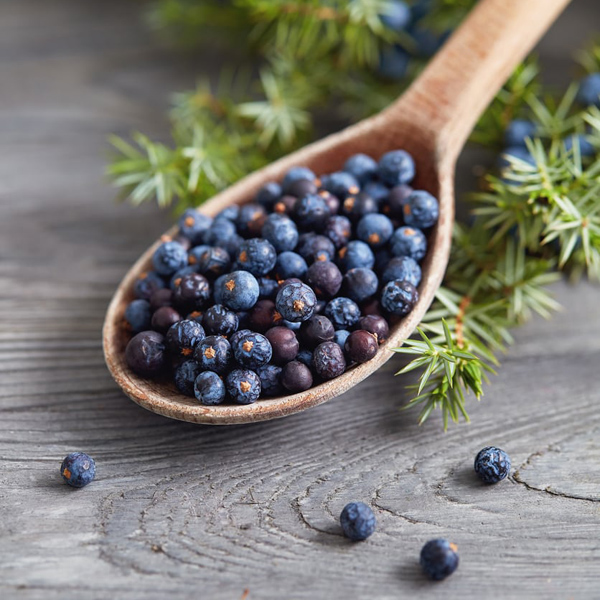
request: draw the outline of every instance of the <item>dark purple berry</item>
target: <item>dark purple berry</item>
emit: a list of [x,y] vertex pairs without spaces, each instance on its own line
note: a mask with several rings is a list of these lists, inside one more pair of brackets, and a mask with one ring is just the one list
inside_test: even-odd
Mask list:
[[303,323],[300,330],[300,336],[304,347],[312,350],[317,346],[324,342],[332,341],[335,334],[335,330],[333,325],[327,317],[320,315],[315,315]]
[[237,230],[240,235],[246,238],[256,238],[261,235],[261,231],[267,216],[264,206],[257,204],[247,204],[240,207],[239,213],[236,220]]
[[261,385],[261,392],[263,396],[272,397],[281,395],[284,391],[281,381],[282,368],[278,366],[270,364],[268,364],[256,369],[256,373],[260,379]]
[[368,314],[360,319],[357,326],[361,330],[365,330],[373,334],[376,338],[379,344],[386,343],[389,333],[389,326],[385,318],[377,314]]
[[265,335],[271,345],[272,349],[272,361],[278,365],[282,365],[295,359],[299,349],[299,343],[295,333],[291,329],[281,326],[270,328]]
[[156,310],[152,316],[151,323],[152,329],[162,334],[166,333],[172,325],[183,319],[181,316],[173,307],[165,306]]
[[182,277],[175,287],[173,299],[174,305],[179,311],[185,313],[203,309],[210,299],[211,295],[211,288],[207,278],[198,273],[193,273]]
[[407,185],[399,185],[394,187],[390,190],[382,209],[382,212],[390,218],[395,219],[403,219],[404,210],[404,206],[407,202],[410,195],[414,189]]
[[299,180],[295,181],[289,185],[286,191],[289,195],[294,196],[297,198],[301,198],[307,195],[312,194],[317,194],[318,189],[314,181],[303,179]]
[[298,199],[294,206],[293,217],[300,228],[312,231],[320,231],[324,228],[325,224],[331,213],[328,206],[323,198],[317,194],[309,194]]
[[139,276],[134,285],[134,293],[137,298],[149,300],[154,292],[158,290],[166,287],[165,281],[154,271],[144,272]]
[[368,214],[377,213],[379,208],[377,203],[371,196],[364,192],[360,192],[357,196],[350,196],[343,201],[342,208],[342,213],[353,223],[358,223],[362,218]]
[[275,203],[280,197],[282,194],[282,190],[279,183],[272,181],[266,183],[260,188],[255,197],[255,202],[263,206],[268,211],[272,210]]
[[164,368],[166,364],[166,350],[163,335],[154,331],[145,331],[138,334],[131,339],[127,345],[125,355],[128,366],[137,374],[146,377],[150,377],[158,375]]
[[280,325],[282,321],[282,317],[275,307],[275,301],[268,299],[264,299],[258,301],[249,314],[248,324],[249,328],[261,333],[263,333],[275,326]]
[[302,256],[309,265],[316,261],[330,261],[334,259],[335,255],[335,248],[332,241],[327,237],[311,233],[300,235],[298,242],[296,252]]
[[325,342],[316,347],[313,353],[313,365],[315,370],[321,378],[327,380],[335,378],[343,374],[346,368],[346,363],[343,351],[337,343],[331,341]]
[[153,313],[159,308],[165,306],[172,306],[173,300],[173,293],[171,289],[163,289],[157,290],[151,295],[150,300],[150,308]]
[[323,233],[327,237],[331,240],[337,250],[347,245],[351,238],[352,233],[350,220],[346,217],[339,215],[333,215],[327,221]]
[[283,368],[281,376],[281,382],[284,388],[293,393],[296,393],[304,391],[312,387],[313,381],[311,370],[304,364],[298,361],[297,359],[286,364]]
[[357,330],[350,333],[345,342],[344,349],[347,357],[353,362],[362,363],[372,359],[376,355],[378,348],[377,338],[371,333],[365,330]]

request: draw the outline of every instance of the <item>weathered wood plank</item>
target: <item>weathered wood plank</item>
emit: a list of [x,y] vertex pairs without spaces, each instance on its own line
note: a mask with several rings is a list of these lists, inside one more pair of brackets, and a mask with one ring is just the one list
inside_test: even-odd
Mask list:
[[[442,598],[596,598],[600,596],[600,553],[598,433],[600,427],[597,366],[600,354],[600,308],[597,287],[556,285],[565,311],[550,323],[535,320],[517,333],[517,342],[480,405],[471,405],[472,422],[442,434],[435,419],[419,429],[412,414],[398,411],[407,398],[391,374],[400,363],[396,360],[347,395],[313,410],[280,421],[219,429],[170,421],[142,410],[122,396],[103,366],[100,331],[107,300],[130,263],[164,227],[166,217],[152,208],[137,210],[111,203],[112,192],[101,179],[106,133],[138,127],[162,136],[167,132],[162,113],[168,91],[190,86],[197,66],[159,48],[138,22],[138,2],[19,1],[0,4],[0,515],[0,597],[10,599],[185,597],[237,599],[248,589],[248,599],[379,598],[415,597]],[[595,1],[576,0],[542,46],[542,56],[563,59],[593,28],[600,13]],[[460,544],[461,567],[453,577],[439,586],[423,580],[415,562],[423,541],[445,535]],[[351,498],[372,502],[380,524],[371,540],[354,546],[341,538],[336,515]],[[482,487],[471,473],[474,452],[491,442],[509,450],[516,472],[497,487]],[[61,484],[57,468],[64,454],[77,448],[87,451],[97,459],[98,479],[85,490],[74,491]],[[461,171],[461,181],[468,180],[472,151]],[[564,67],[553,79],[565,82]]]

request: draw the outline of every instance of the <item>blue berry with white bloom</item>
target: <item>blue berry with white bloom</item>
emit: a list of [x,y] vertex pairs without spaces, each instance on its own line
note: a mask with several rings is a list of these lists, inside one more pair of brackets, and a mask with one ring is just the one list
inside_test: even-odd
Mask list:
[[374,533],[376,526],[376,518],[371,508],[367,505],[361,502],[352,502],[345,506],[340,516],[340,523],[346,537],[353,541],[362,541],[368,538]]
[[359,239],[368,244],[372,248],[378,248],[387,243],[393,234],[394,228],[392,223],[389,218],[384,215],[376,213],[371,213],[362,217],[357,226],[357,235]]
[[340,249],[338,256],[338,262],[341,270],[344,272],[353,268],[373,268],[375,261],[375,257],[369,245],[362,241],[358,240],[353,240],[346,246]]
[[380,179],[390,187],[402,184],[409,184],[413,179],[415,175],[415,164],[411,155],[407,152],[403,150],[395,150],[387,153],[382,156],[378,164],[378,172]]
[[417,228],[404,226],[397,229],[392,236],[390,240],[390,247],[392,255],[396,257],[403,256],[410,257],[416,261],[420,261],[425,257],[427,249],[427,241],[426,237],[421,230]]
[[170,276],[180,269],[188,265],[188,256],[184,247],[177,242],[169,241],[161,244],[155,251],[153,255],[152,262],[155,270],[159,275],[166,276]]
[[295,323],[306,321],[313,315],[317,302],[316,296],[313,290],[305,284],[294,282],[283,286],[278,293],[275,301],[277,310],[285,320]]
[[182,234],[189,239],[193,246],[201,242],[204,232],[209,228],[212,223],[212,218],[199,212],[194,209],[187,209],[181,216],[178,222],[179,229]]
[[260,238],[254,238],[246,240],[241,244],[236,257],[236,261],[235,265],[238,269],[248,271],[256,276],[263,276],[267,274],[274,268],[277,258],[277,253],[274,247],[268,240]]
[[289,217],[275,213],[271,213],[267,218],[262,230],[262,236],[271,243],[277,252],[292,251],[297,245],[299,236],[297,226]]
[[194,396],[204,405],[211,406],[220,404],[224,402],[226,395],[225,383],[217,373],[210,371],[204,371],[198,375],[194,383]]
[[221,276],[216,280],[214,288],[214,297],[215,303],[224,305],[231,310],[236,311],[244,311],[248,310],[254,306],[258,300],[259,294],[259,286],[255,277],[247,271],[232,271],[234,272]]
[[437,199],[427,191],[420,190],[418,191],[413,191],[410,195],[407,202],[404,206],[404,220],[406,225],[423,229],[431,228],[437,221],[439,217],[439,205]]
[[276,276],[279,280],[283,280],[293,278],[302,278],[305,276],[308,269],[308,265],[302,256],[294,252],[287,251],[281,253],[277,258],[275,269]]
[[259,377],[254,371],[246,369],[237,369],[230,372],[226,379],[226,385],[227,391],[234,402],[241,404],[250,404],[255,402],[260,397],[261,391],[261,382]]
[[507,477],[510,471],[511,466],[511,462],[507,453],[501,449],[493,446],[489,446],[480,450],[475,459],[474,466],[475,471],[478,476],[484,483],[491,484],[497,483]]
[[135,299],[127,307],[125,311],[125,319],[129,325],[133,333],[137,333],[150,329],[151,313],[150,303],[146,300],[140,299]]
[[377,164],[375,160],[366,154],[359,153],[350,157],[344,164],[343,171],[349,173],[355,177],[359,184],[363,185],[376,177],[377,169]]
[[419,297],[418,291],[414,285],[407,281],[394,280],[387,283],[384,287],[381,294],[381,304],[385,310],[391,314],[399,316],[404,316],[409,313],[414,307]]
[[297,166],[291,168],[284,177],[282,184],[282,190],[284,194],[287,194],[291,185],[297,181],[303,180],[314,181],[317,179],[313,171],[306,167]]
[[254,332],[248,332],[236,337],[235,341],[232,345],[233,354],[237,363],[244,367],[255,369],[268,363],[272,357],[272,347],[269,341],[264,335]]
[[459,558],[457,545],[444,539],[434,539],[426,543],[421,550],[420,559],[420,564],[426,576],[430,579],[435,581],[439,581],[444,579],[450,575],[457,569],[459,562]]
[[381,272],[381,280],[384,285],[391,281],[398,280],[408,281],[416,287],[420,284],[422,274],[421,269],[417,262],[412,258],[405,256],[401,256],[392,258]]
[[76,488],[81,488],[89,484],[95,477],[96,468],[94,460],[87,454],[80,452],[73,452],[66,456],[61,465],[61,474],[64,481],[69,485]]
[[357,194],[360,190],[360,186],[358,181],[354,175],[345,171],[339,171],[323,177],[323,187],[332,194],[342,201],[349,196]]
[[351,329],[360,321],[361,313],[359,306],[352,300],[346,297],[337,297],[327,303],[325,310],[325,315],[333,324],[335,329]]

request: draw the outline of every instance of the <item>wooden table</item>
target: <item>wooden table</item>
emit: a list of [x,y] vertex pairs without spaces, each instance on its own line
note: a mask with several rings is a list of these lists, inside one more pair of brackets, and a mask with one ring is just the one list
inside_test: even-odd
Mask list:
[[[600,305],[596,287],[556,285],[555,292],[566,309],[549,323],[537,319],[516,333],[517,342],[481,403],[469,403],[473,424],[454,426],[444,435],[438,416],[419,429],[415,413],[399,412],[408,398],[394,372],[401,364],[399,358],[344,397],[305,413],[274,422],[226,428],[199,427],[166,419],[141,410],[119,392],[103,364],[100,331],[108,300],[127,267],[166,226],[169,217],[151,206],[139,209],[116,205],[103,177],[107,134],[137,129],[166,138],[164,111],[170,91],[192,87],[197,72],[215,57],[188,57],[163,49],[139,22],[139,3],[128,1],[6,0],[0,8],[0,598],[7,599],[120,598],[285,599],[414,598],[600,598]],[[540,47],[548,80],[563,84],[574,71],[568,55],[598,27],[600,10],[595,0],[576,0]],[[460,546],[460,571],[441,585],[423,579],[417,563],[421,545],[432,537],[448,537]],[[504,447],[513,458],[514,475],[496,487],[481,487],[471,472],[474,454],[488,443]],[[358,498],[373,505],[379,530],[368,542],[351,544],[340,535],[337,518],[345,503]],[[85,490],[71,490],[60,481],[59,465],[66,452],[85,450],[97,460],[97,480]],[[479,155],[469,150],[462,163],[462,181]]]

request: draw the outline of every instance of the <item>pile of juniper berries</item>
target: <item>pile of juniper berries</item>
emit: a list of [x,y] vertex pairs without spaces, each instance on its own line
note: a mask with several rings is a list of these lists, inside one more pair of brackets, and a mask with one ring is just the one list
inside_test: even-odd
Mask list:
[[397,150],[384,154],[378,162],[361,153],[349,158],[341,171],[318,177],[308,167],[291,167],[281,183],[269,182],[260,189],[251,204],[228,207],[213,219],[190,208],[180,218],[178,235],[162,242],[152,257],[153,269],[140,276],[134,286],[135,299],[127,306],[124,317],[133,336],[126,348],[126,362],[135,373],[148,378],[171,376],[179,392],[210,406],[228,402],[250,404],[261,398],[299,392],[341,375],[355,364],[371,360],[388,337],[390,326],[409,313],[417,301],[421,272],[420,263],[427,253],[427,233],[438,222],[438,202],[430,193],[411,188],[416,164],[406,151]]

